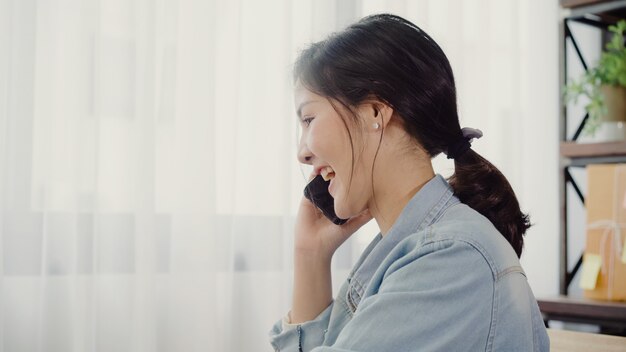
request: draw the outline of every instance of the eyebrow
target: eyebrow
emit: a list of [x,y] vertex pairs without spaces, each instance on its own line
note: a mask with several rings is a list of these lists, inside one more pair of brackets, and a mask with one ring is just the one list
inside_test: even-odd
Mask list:
[[317,100],[308,100],[310,101],[306,101],[300,104],[297,110],[297,115],[300,119],[301,117],[302,108],[307,105],[313,103],[317,102]]

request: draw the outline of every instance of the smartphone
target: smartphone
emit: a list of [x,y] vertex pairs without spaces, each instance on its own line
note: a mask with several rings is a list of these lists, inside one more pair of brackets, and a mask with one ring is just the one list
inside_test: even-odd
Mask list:
[[317,175],[304,189],[304,196],[308,199],[332,222],[337,225],[342,225],[349,219],[342,219],[337,217],[334,208],[334,200],[328,191],[330,181],[325,181],[321,175]]

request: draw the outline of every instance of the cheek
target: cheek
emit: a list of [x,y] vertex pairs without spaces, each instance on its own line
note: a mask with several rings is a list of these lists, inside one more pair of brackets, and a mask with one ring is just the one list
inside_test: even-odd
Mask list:
[[[345,159],[345,155],[346,149],[349,157],[351,155],[350,150],[350,145],[346,135],[333,124],[322,125],[324,124],[318,124],[317,126],[313,127],[309,130],[308,145],[312,152],[327,162],[340,163]],[[333,165],[336,167],[339,165]]]
[[371,168],[365,167],[362,163],[358,163],[358,164],[354,166],[354,171],[352,181],[352,189],[355,194],[354,197],[360,199],[368,196],[371,192],[372,187],[371,184]]
[[352,166],[349,159],[347,160],[346,167],[346,174],[344,178],[346,187],[346,192],[349,187],[350,191],[345,195],[346,200],[354,207],[359,208],[367,203],[372,195],[373,187],[372,183],[371,164],[367,164],[367,158],[364,156],[355,155],[355,160],[354,169],[351,182],[350,181],[350,171]]

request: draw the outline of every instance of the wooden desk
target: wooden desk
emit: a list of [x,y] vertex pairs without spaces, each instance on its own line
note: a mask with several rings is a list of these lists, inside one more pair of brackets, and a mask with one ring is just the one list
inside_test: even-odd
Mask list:
[[546,321],[554,320],[558,321],[573,322],[599,325],[600,327],[609,328],[626,329],[626,302],[620,302],[596,301],[583,298],[575,298],[564,296],[550,298],[538,299],[539,307]]
[[568,331],[562,330],[548,329],[548,334],[550,338],[550,342],[551,346],[550,351],[561,352],[590,352],[594,351],[613,352],[626,352],[626,338],[624,337],[596,334]]

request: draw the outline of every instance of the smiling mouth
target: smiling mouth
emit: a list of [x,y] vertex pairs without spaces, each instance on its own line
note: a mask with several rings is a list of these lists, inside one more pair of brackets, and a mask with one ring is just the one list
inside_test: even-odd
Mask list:
[[329,166],[328,166],[320,170],[320,174],[324,180],[324,181],[328,181],[334,178],[335,177],[335,173],[333,169]]

